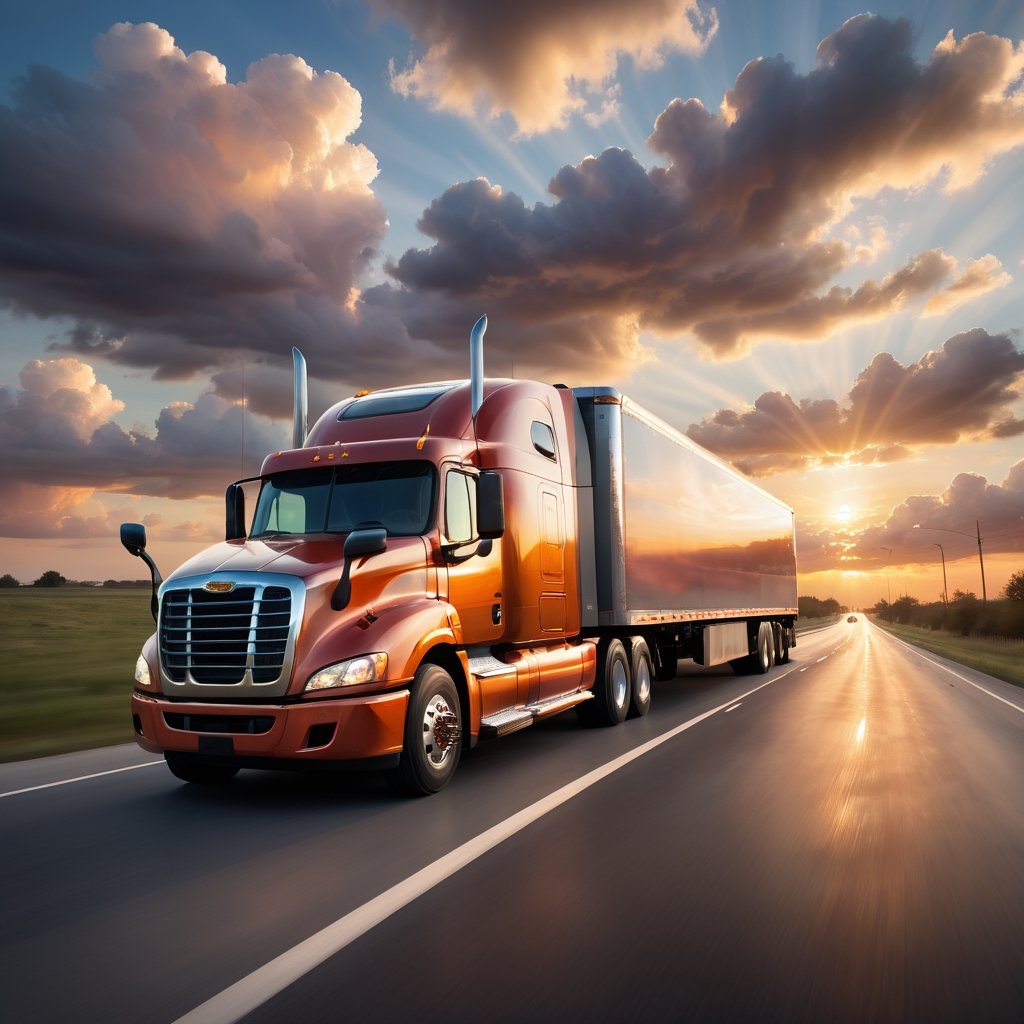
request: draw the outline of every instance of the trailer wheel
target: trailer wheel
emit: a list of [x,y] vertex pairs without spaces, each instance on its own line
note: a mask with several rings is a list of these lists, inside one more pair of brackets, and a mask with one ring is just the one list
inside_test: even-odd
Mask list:
[[775,623],[773,627],[775,635],[775,663],[778,665],[787,664],[790,659],[787,632],[785,628],[779,623]]
[[737,674],[765,674],[775,665],[775,646],[774,633],[770,623],[763,622],[759,625],[755,651],[747,656],[731,660],[730,664]]
[[404,794],[420,796],[436,793],[450,782],[458,763],[462,744],[462,720],[458,694],[450,675],[441,666],[426,664],[417,669],[406,718],[403,749],[398,767],[388,774],[388,783]]
[[227,784],[238,774],[239,769],[235,767],[203,764],[195,762],[186,754],[181,754],[173,752],[166,752],[164,756],[170,772],[177,778],[187,783],[206,785]]
[[648,645],[642,637],[633,637],[630,662],[632,686],[628,717],[641,717],[647,714],[650,708],[651,700],[652,661]]
[[757,662],[756,671],[761,674],[767,673],[775,664],[775,641],[774,632],[771,623],[762,622],[759,628],[758,639]]
[[615,726],[626,718],[630,706],[631,690],[630,663],[622,642],[615,638],[602,641],[598,648],[598,670],[593,692],[595,696],[577,707],[579,715],[584,724],[602,726]]

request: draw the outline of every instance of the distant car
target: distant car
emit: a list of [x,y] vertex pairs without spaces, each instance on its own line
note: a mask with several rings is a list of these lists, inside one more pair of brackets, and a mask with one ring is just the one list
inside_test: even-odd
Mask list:
[[857,622],[857,617],[854,615],[849,615],[847,619],[848,624],[849,623],[853,623]]

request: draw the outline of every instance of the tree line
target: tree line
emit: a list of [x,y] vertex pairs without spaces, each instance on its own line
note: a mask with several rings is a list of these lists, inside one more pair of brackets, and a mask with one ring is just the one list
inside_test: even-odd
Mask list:
[[[138,587],[150,587],[150,580],[117,580],[111,579],[105,580],[102,584],[68,579],[56,570],[47,570],[31,583],[31,587],[50,588],[68,586],[94,586],[131,588]],[[21,582],[10,573],[0,575],[0,589],[10,589],[22,587]]]
[[1018,570],[1011,575],[1000,599],[982,602],[974,592],[956,589],[947,603],[942,601],[923,603],[911,596],[903,596],[892,602],[880,599],[872,610],[884,621],[958,633],[963,636],[978,635],[1024,640],[1024,570]]

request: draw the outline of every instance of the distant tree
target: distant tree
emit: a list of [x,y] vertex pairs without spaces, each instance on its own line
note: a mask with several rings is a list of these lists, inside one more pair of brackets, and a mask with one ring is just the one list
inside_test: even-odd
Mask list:
[[918,599],[910,596],[902,596],[892,603],[891,608],[897,622],[901,624],[909,624],[911,620],[913,613],[919,604]]
[[801,617],[810,618],[821,618],[835,616],[840,613],[840,606],[838,601],[831,597],[823,600],[810,595],[798,596],[798,613]]
[[952,629],[964,636],[969,636],[974,629],[981,612],[981,605],[977,597],[973,592],[955,589],[951,600],[949,620]]
[[15,588],[20,587],[20,582],[10,574],[5,574],[0,577],[0,588]]
[[57,587],[65,585],[67,581],[65,577],[55,570],[48,570],[33,582],[33,587]]
[[1024,602],[1024,570],[1019,570],[1011,574],[1002,594],[1007,600]]

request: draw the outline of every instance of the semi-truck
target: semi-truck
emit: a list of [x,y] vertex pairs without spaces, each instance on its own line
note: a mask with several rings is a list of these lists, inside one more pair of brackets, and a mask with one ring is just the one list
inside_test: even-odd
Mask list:
[[[155,629],[138,658],[130,707],[136,740],[146,750],[163,755],[173,775],[191,784],[225,784],[242,768],[287,769],[343,768],[383,770],[396,789],[419,796],[437,792],[450,781],[463,751],[574,707],[584,724],[612,726],[649,712],[653,682],[673,679],[680,659],[759,674],[788,659],[796,641],[797,591],[793,510],[612,386],[574,387],[483,376],[483,316],[470,333],[470,378],[360,392],[330,407],[306,433],[306,361],[294,349],[293,448],[268,454],[257,477],[227,486],[224,541],[199,553],[162,581],[139,523],[121,524],[121,542],[151,567]],[[250,519],[246,512],[245,487],[259,488]]]

